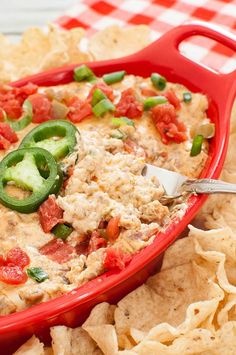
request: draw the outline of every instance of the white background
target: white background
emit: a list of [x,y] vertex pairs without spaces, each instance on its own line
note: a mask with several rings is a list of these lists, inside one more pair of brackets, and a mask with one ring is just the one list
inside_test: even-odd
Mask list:
[[63,15],[66,9],[68,9],[72,5],[79,1],[73,0],[0,0],[0,32],[8,35],[11,40],[16,41],[19,39],[20,35],[26,28],[34,26],[44,26],[48,23],[54,20],[61,15]]

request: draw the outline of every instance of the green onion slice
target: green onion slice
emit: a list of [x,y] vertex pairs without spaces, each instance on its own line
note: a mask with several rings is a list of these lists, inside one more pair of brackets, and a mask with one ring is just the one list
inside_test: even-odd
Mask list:
[[167,80],[166,82],[166,78],[157,73],[152,73],[151,75],[151,79],[153,85],[155,85],[153,86],[159,90],[164,90],[166,86]]
[[48,275],[42,268],[38,267],[31,267],[33,268],[28,268],[27,271],[28,276],[39,283],[43,282],[44,281],[50,277]]
[[108,99],[104,99],[100,101],[92,108],[93,113],[98,117],[102,116],[106,113],[110,111],[115,111],[115,107],[112,102]]
[[78,82],[86,80],[91,82],[92,79],[93,81],[96,77],[92,70],[86,65],[82,65],[80,66],[75,68],[74,71],[74,80]]
[[127,138],[127,137],[126,133],[119,129],[117,129],[113,131],[111,135],[112,138],[120,139],[123,140]]
[[103,79],[106,84],[110,85],[114,83],[122,81],[126,73],[126,71],[122,70],[123,71],[119,71],[103,75]]
[[192,96],[191,92],[184,92],[183,95],[183,100],[186,104],[187,103],[191,102],[192,98]]
[[73,228],[71,226],[64,224],[58,224],[52,229],[52,233],[56,236],[54,237],[59,238],[63,240],[66,240],[71,233],[73,232]]
[[99,102],[104,99],[107,99],[107,97],[103,91],[98,88],[93,92],[92,100],[91,102],[92,106],[94,106]]
[[113,117],[112,119],[112,123],[113,125],[118,127],[123,126],[125,125],[132,126],[134,127],[135,125],[134,121],[126,117]]
[[190,156],[196,156],[201,153],[202,145],[204,137],[201,135],[196,135],[193,140],[192,146],[191,149]]
[[155,96],[151,97],[148,97],[148,98],[144,100],[144,110],[148,110],[153,107],[157,105],[162,104],[168,102],[167,98],[163,96]]

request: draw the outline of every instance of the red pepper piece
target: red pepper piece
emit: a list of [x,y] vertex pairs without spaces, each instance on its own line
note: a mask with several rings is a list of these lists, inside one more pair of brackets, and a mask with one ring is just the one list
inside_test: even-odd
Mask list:
[[77,255],[88,255],[88,247],[90,239],[89,235],[87,233],[86,235],[80,236],[80,239],[78,243],[75,247],[75,248]]
[[121,93],[121,97],[120,100],[116,106],[115,116],[118,117],[124,116],[130,118],[138,118],[142,116],[143,110],[143,106],[141,102],[137,101],[134,90],[132,88],[128,88],[130,89],[125,90]]
[[93,231],[91,235],[91,236],[88,247],[88,254],[97,250],[103,247],[106,247],[107,245],[107,241],[102,237],[98,231]]
[[132,258],[131,255],[123,253],[120,249],[116,249],[111,247],[112,248],[107,248],[106,253],[105,251],[105,256],[103,264],[105,269],[107,270],[111,270],[116,269],[120,270],[124,269],[126,265],[130,262]]
[[59,223],[63,223],[63,211],[57,204],[55,196],[51,195],[52,196],[49,196],[47,200],[43,202],[38,211],[40,223],[44,232],[49,233],[54,226]]
[[53,239],[39,249],[40,253],[46,256],[50,259],[56,262],[60,263],[64,263],[71,259],[72,255],[71,255],[75,250],[73,247],[64,242],[60,239]]

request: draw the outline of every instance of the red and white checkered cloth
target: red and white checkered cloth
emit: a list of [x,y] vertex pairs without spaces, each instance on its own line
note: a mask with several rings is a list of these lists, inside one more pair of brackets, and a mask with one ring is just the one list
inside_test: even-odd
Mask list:
[[[56,20],[57,24],[66,29],[70,29],[76,27],[84,27],[89,35],[110,25],[117,24],[123,26],[129,25],[146,24],[152,29],[152,38],[156,39],[173,27],[191,20],[201,20],[214,23],[234,32],[236,32],[236,0],[103,0],[80,0],[77,5],[67,11],[65,15]],[[188,56],[193,59],[223,72],[229,72],[236,68],[236,56],[233,51],[212,40],[202,37],[196,36],[183,43],[181,49]]]

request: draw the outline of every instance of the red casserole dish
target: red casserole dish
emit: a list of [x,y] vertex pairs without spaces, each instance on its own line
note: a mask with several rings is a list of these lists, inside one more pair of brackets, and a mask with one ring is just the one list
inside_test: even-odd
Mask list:
[[[211,140],[208,160],[201,177],[217,178],[220,174],[226,153],[229,134],[230,114],[236,91],[236,70],[228,74],[220,74],[211,69],[202,66],[183,56],[179,51],[179,44],[188,37],[195,35],[201,35],[215,40],[236,51],[236,40],[233,35],[215,27],[204,23],[197,22],[180,26],[170,31],[161,38],[141,51],[133,55],[115,60],[88,63],[89,67],[99,76],[109,72],[125,69],[127,73],[146,77],[155,71],[165,76],[168,81],[177,82],[187,86],[191,91],[205,93],[210,101],[208,115],[216,126],[216,136]],[[162,254],[166,249],[179,235],[195,215],[206,199],[205,195],[189,197],[187,211],[182,219],[173,221],[163,233],[159,233],[153,243],[135,255],[129,265],[123,270],[119,272],[109,272],[102,275],[73,291],[56,299],[34,306],[26,310],[8,316],[0,317],[0,335],[1,353],[6,355],[11,353],[34,333],[47,342],[49,335],[49,327],[55,325],[62,324],[73,327],[82,323],[94,305],[102,301],[116,302],[126,294],[145,281],[149,275],[156,271],[160,262]],[[52,70],[32,76],[11,84],[18,87],[30,82],[43,86],[47,86],[70,83],[73,79],[73,68],[77,65],[73,65]]]

